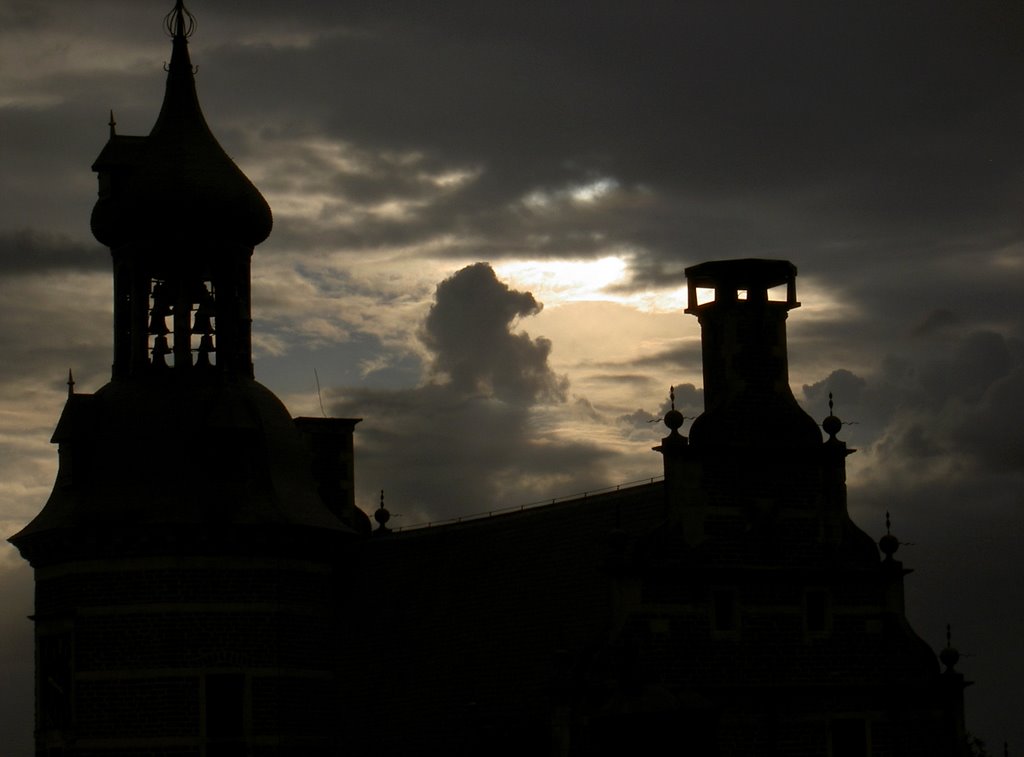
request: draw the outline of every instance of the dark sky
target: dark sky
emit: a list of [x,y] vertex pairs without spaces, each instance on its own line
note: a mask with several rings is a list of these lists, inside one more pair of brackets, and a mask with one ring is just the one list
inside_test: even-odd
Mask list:
[[[830,390],[847,425],[851,515],[876,538],[888,509],[908,568],[908,611],[920,635],[939,648],[949,621],[969,679],[968,726],[991,745],[1024,749],[1020,718],[1024,613],[1016,548],[1024,535],[1024,250],[1021,231],[1024,177],[1024,5],[1018,2],[381,2],[194,0],[189,6],[199,20],[190,48],[206,117],[224,146],[264,193],[275,212],[275,230],[253,259],[257,375],[299,414],[319,414],[314,369],[327,411],[365,418],[357,433],[359,503],[368,510],[383,487],[398,526],[523,503],[659,474],[657,418],[672,383],[688,416],[700,408],[699,330],[682,311],[682,269],[705,260],[734,257],[786,258],[798,264],[801,307],[789,317],[791,383],[811,415],[824,417]],[[69,366],[84,392],[107,381],[111,354],[109,258],[88,233],[96,180],[88,169],[105,141],[110,107],[122,134],[146,134],[157,116],[170,47],[160,23],[172,2],[0,0],[0,445],[0,524],[12,534],[45,502],[57,458],[48,440],[61,408]],[[1,648],[7,650],[1,729],[30,738],[29,573],[12,548],[0,551]]]

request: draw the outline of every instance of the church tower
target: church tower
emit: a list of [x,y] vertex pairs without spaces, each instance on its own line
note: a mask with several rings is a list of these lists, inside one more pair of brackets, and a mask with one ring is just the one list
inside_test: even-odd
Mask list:
[[282,403],[252,376],[250,265],[253,249],[271,233],[272,213],[263,196],[220,147],[201,113],[188,46],[195,20],[180,0],[164,20],[173,42],[163,105],[149,136],[117,135],[112,117],[109,140],[95,162],[100,192],[92,216],[92,233],[111,250],[114,282],[112,380],[93,394],[75,393],[73,384],[52,441],[58,444],[59,470],[52,494],[39,515],[11,540],[36,570],[36,742],[38,755],[188,754],[201,756],[333,753],[336,724],[336,587],[344,584],[346,549],[369,525],[352,502],[351,419],[292,419]]

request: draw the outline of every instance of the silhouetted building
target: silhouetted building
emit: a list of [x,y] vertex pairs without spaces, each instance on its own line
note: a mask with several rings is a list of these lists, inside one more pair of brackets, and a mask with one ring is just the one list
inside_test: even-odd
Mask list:
[[945,669],[905,620],[898,542],[888,533],[877,545],[848,518],[841,421],[830,415],[820,429],[795,401],[788,384],[785,320],[797,303],[794,265],[778,260],[717,261],[688,268],[690,309],[702,325],[706,408],[686,438],[674,407],[665,417],[664,480],[517,512],[430,528],[391,533],[382,502],[375,533],[353,499],[352,419],[292,419],[276,397],[252,378],[249,263],[254,247],[270,234],[272,213],[261,195],[221,149],[200,112],[187,44],[192,19],[180,1],[166,19],[174,43],[163,108],[148,137],[112,134],[94,166],[101,187],[92,222],[95,237],[111,248],[114,279],[114,361],[111,381],[94,394],[70,393],[55,434],[60,463],[53,493],[37,517],[11,540],[36,570],[37,755],[184,755],[647,754],[956,757],[965,753],[962,692],[954,651],[944,651]]

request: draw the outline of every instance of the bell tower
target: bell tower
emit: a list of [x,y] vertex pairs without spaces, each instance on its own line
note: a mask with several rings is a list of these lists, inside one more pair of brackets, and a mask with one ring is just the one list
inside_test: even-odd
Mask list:
[[332,643],[342,622],[336,598],[355,544],[370,524],[352,500],[351,438],[355,419],[293,419],[278,397],[254,380],[251,341],[250,262],[254,249],[272,230],[272,212],[260,193],[217,143],[200,109],[188,46],[196,22],[180,0],[164,20],[173,43],[163,106],[148,136],[118,135],[111,116],[110,137],[94,164],[100,191],[91,218],[92,232],[111,252],[114,280],[112,377],[93,394],[75,393],[73,383],[52,440],[58,445],[59,469],[53,491],[39,515],[10,540],[35,569],[36,743],[39,755],[193,754],[198,755],[309,755],[335,753],[339,733],[335,709],[340,653]]
[[272,226],[271,210],[262,195],[226,154],[210,131],[200,108],[187,42],[195,27],[195,20],[180,1],[164,20],[173,42],[163,106],[148,137],[118,135],[112,116],[109,141],[93,165],[99,180],[99,197],[92,214],[92,229],[96,238],[111,249],[114,271],[114,379],[167,377],[171,368],[176,377],[227,376],[252,377],[250,264],[253,248],[268,237]]

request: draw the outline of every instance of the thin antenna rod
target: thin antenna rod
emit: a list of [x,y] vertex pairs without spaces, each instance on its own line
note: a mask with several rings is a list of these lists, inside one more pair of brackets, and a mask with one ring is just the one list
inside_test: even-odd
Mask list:
[[314,374],[319,405],[321,411],[322,417],[327,417],[324,407],[322,399],[321,388],[319,379],[318,374],[316,368],[314,368]]

